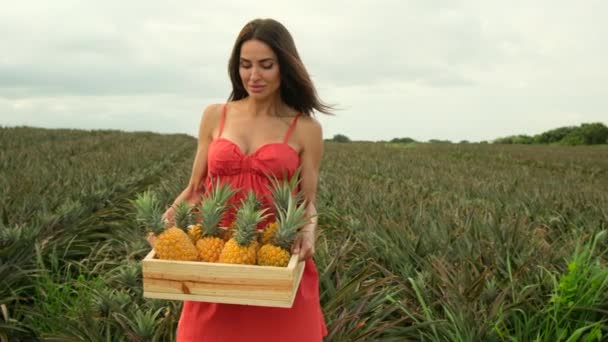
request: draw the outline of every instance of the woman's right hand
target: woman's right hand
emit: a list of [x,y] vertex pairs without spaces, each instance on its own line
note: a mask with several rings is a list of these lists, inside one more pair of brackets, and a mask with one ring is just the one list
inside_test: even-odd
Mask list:
[[165,212],[162,216],[162,220],[165,225],[165,227],[167,227],[173,224],[174,224],[175,210],[173,206],[170,206]]
[[153,232],[149,232],[146,237],[146,239],[151,247],[154,248],[155,246],[156,241],[156,237]]

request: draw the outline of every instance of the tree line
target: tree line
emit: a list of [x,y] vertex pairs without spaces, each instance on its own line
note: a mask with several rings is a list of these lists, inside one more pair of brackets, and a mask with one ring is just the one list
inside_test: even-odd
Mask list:
[[533,136],[527,135],[516,135],[499,138],[493,142],[497,144],[551,144],[574,145],[587,145],[608,144],[608,127],[601,123],[584,123],[579,126],[566,126],[553,129]]
[[[587,145],[608,144],[608,127],[602,123],[597,122],[595,123],[584,123],[579,126],[566,126],[553,129],[547,131],[536,135],[523,135],[525,134],[507,136],[495,139],[492,143],[497,144],[551,144],[574,145]],[[410,137],[392,138],[388,143],[400,143],[402,144],[421,143]],[[343,134],[335,134],[329,141],[344,143],[353,142],[349,137]],[[431,139],[427,143],[441,144],[439,143],[453,143],[449,140]],[[469,140],[461,140],[459,144],[469,143]],[[478,143],[489,143],[486,141],[482,141]]]

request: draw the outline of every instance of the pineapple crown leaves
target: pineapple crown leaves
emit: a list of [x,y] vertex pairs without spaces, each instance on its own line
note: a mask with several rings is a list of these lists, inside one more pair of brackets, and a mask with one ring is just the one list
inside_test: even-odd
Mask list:
[[298,205],[296,196],[291,195],[288,200],[287,210],[279,210],[278,215],[278,228],[274,237],[274,244],[284,249],[289,250],[300,228],[301,228],[310,222],[310,220],[306,214],[306,209],[307,203],[303,202]]
[[[290,179],[284,171],[282,180],[277,179],[274,175],[268,175],[271,184],[267,186],[270,190],[276,213],[287,210],[289,199],[297,188],[300,182],[300,177],[301,167],[298,168]],[[297,204],[302,201],[303,197],[301,192],[297,192],[295,200]]]
[[221,184],[218,178],[217,183],[211,190],[208,196],[204,197],[199,207],[199,211],[198,216],[201,220],[203,227],[203,236],[217,236],[218,232],[219,224],[225,211],[230,207],[227,204],[228,200],[237,192],[227,183]]
[[261,202],[253,190],[249,190],[246,197],[241,201],[242,205],[246,205],[250,207],[251,207],[252,210],[256,211],[261,210],[262,206]]
[[236,228],[234,237],[238,244],[243,245],[247,245],[256,238],[257,225],[270,215],[266,213],[267,209],[259,209],[259,202],[253,191],[249,191],[245,199],[241,201],[241,205],[237,211],[235,220]]
[[175,225],[179,228],[185,230],[192,222],[191,211],[192,213],[193,206],[189,204],[184,200],[179,203],[179,204],[175,206]]
[[157,234],[164,230],[164,224],[162,218],[160,203],[154,192],[148,190],[137,195],[135,200],[132,201],[136,211],[136,221],[141,224],[154,233]]

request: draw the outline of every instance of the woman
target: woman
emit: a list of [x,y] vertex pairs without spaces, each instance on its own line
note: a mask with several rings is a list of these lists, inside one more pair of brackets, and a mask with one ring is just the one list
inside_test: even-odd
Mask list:
[[[273,174],[279,179],[285,169],[290,177],[301,166],[300,188],[307,203],[307,213],[314,219],[300,231],[292,251],[305,261],[305,271],[292,309],[184,301],[177,334],[177,341],[321,341],[327,332],[319,301],[318,274],[313,260],[315,237],[317,227],[315,201],[320,163],[323,152],[322,128],[312,116],[313,110],[329,114],[330,107],[320,101],[310,78],[298,54],[291,35],[283,25],[272,19],[256,19],[245,25],[235,43],[229,63],[229,72],[233,89],[228,103],[210,105],[204,111],[201,119],[196,156],[188,186],[176,199],[174,204],[186,200],[194,205],[209,187],[211,177],[227,181],[241,191],[232,199],[233,203],[252,188],[259,197],[268,194],[269,179],[263,174]],[[166,220],[171,222],[175,211],[171,206],[164,215]]]

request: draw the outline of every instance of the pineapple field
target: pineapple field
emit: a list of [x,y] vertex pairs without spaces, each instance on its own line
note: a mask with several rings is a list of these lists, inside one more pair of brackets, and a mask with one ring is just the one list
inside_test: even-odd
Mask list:
[[[315,249],[315,261],[319,271],[321,301],[329,333],[325,341],[604,341],[608,337],[608,149],[604,146],[540,146],[536,145],[340,143],[326,142],[320,177],[317,205],[320,234]],[[143,298],[141,261],[150,250],[145,230],[138,221],[134,202],[143,192],[152,191],[165,208],[184,188],[190,175],[197,140],[187,135],[15,127],[0,127],[0,341],[173,341],[181,307],[180,301]]]

